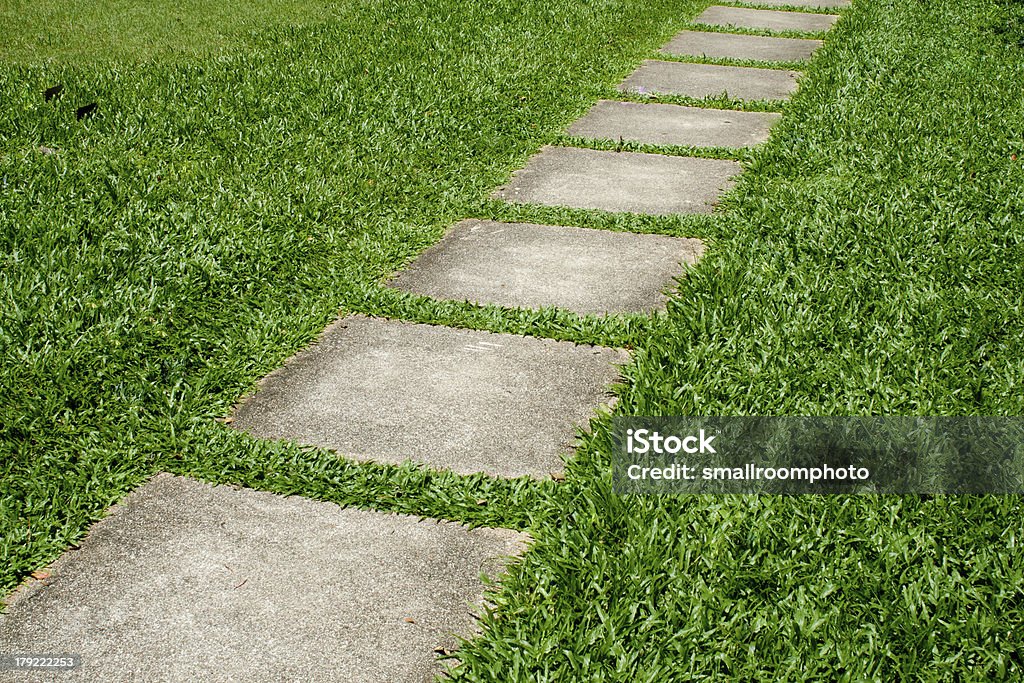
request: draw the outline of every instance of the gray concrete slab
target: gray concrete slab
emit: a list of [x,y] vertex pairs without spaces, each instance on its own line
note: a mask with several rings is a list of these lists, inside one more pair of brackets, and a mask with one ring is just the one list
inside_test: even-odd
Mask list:
[[732,98],[746,100],[775,100],[786,99],[796,90],[799,73],[794,71],[647,60],[618,86],[621,92],[679,95],[696,98],[717,97],[725,94]]
[[820,40],[772,37],[737,34],[691,31],[681,31],[659,51],[666,54],[686,56],[759,60],[764,61],[805,61],[823,44]]
[[839,9],[851,6],[851,0],[743,0],[748,4],[776,7],[787,6],[806,8],[833,9]]
[[394,276],[390,286],[440,299],[466,300],[525,308],[555,306],[581,313],[613,313],[649,311],[664,308],[666,297],[662,291],[671,286],[683,263],[694,264],[704,250],[700,240],[559,226],[467,220],[454,225],[440,242],[424,252],[408,269]]
[[680,213],[710,213],[718,197],[732,186],[732,178],[741,172],[741,166],[733,161],[548,146],[530,159],[526,166],[514,174],[511,182],[495,191],[494,196],[514,203],[528,203],[657,215]]
[[681,145],[738,148],[753,147],[767,140],[771,126],[781,117],[776,113],[742,112],[665,104],[625,102],[601,100],[586,115],[570,125],[566,132],[575,136],[616,141],[620,139],[658,145]]
[[838,18],[839,15],[742,8],[719,6],[710,6],[694,20],[698,24],[713,25],[781,31],[787,30],[804,31],[828,31]]
[[624,351],[543,339],[378,319],[352,315],[330,325],[319,341],[262,380],[258,391],[237,408],[232,426],[263,438],[282,439],[329,448],[357,460],[399,463],[409,460],[462,474],[481,472],[502,477],[534,476],[542,479],[563,469],[563,457],[574,447],[576,426],[586,426],[596,407],[612,398],[607,388],[618,379],[618,366],[629,358]]
[[442,669],[433,648],[455,646],[454,633],[470,637],[483,595],[480,573],[498,574],[506,557],[520,552],[528,537],[506,529],[470,529],[456,524],[338,507],[334,504],[208,484],[163,473],[135,491],[94,526],[79,549],[67,552],[52,566],[50,578],[26,584],[12,596],[7,613],[0,617],[0,653],[80,654],[82,667],[71,671],[40,673],[3,671],[3,681],[191,681],[218,682],[341,681],[353,682],[430,681]]

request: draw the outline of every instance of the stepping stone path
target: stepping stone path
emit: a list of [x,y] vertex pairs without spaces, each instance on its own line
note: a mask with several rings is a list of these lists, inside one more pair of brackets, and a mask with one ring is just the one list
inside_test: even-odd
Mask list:
[[695,19],[695,23],[709,25],[724,25],[745,28],[784,31],[789,30],[815,32],[829,30],[837,19],[837,15],[740,8],[719,6],[711,6]]
[[683,56],[769,61],[802,61],[810,58],[815,50],[821,46],[822,41],[818,40],[773,37],[691,31],[682,31],[659,50],[664,54]]
[[659,215],[679,213],[710,213],[716,198],[732,186],[731,178],[741,172],[739,164],[733,161],[624,152],[615,152],[563,147],[546,147],[531,159],[525,168],[517,172],[509,184],[497,190],[494,196],[516,203],[529,203]]
[[778,113],[734,112],[666,104],[646,104],[601,100],[585,116],[570,125],[566,132],[574,136],[615,141],[626,140],[655,145],[671,145],[740,148],[753,147],[766,141],[772,125],[781,117]]
[[92,529],[78,550],[69,551],[52,566],[50,578],[23,585],[0,618],[0,653],[78,654],[83,661],[76,671],[10,675],[12,681],[100,681],[107,683],[142,681],[311,681],[431,681],[442,669],[433,650],[457,645],[453,633],[471,637],[484,595],[480,571],[498,576],[504,557],[518,553],[528,539],[524,534],[498,529],[470,529],[457,524],[354,509],[302,498],[208,484],[161,474],[131,494]]
[[579,313],[595,313],[648,311],[663,308],[667,299],[663,292],[679,272],[681,263],[694,264],[704,249],[700,241],[653,235],[626,233],[570,227],[469,220],[455,225],[438,244],[425,251],[412,267],[396,275],[391,286],[440,299],[453,299],[527,308],[554,306]]
[[695,98],[719,97],[724,95],[734,99],[753,100],[786,100],[797,88],[798,72],[770,69],[647,60],[619,85],[619,90],[626,93],[677,95]]
[[262,438],[285,439],[328,448],[355,459],[399,464],[409,459],[461,474],[483,472],[494,476],[547,478],[563,469],[562,455],[572,450],[576,424],[585,424],[595,407],[612,399],[606,388],[617,380],[617,366],[629,358],[622,351],[526,337],[355,316],[332,323],[318,342],[265,378],[256,394],[238,408],[232,426]]
[[[513,530],[466,528],[455,523],[348,509],[321,502],[159,475],[126,498],[45,576],[17,590],[0,620],[0,654],[80,654],[84,662],[74,672],[16,673],[11,680],[426,681],[443,669],[435,654],[455,646],[454,634],[473,635],[473,617],[484,596],[479,573],[496,576],[529,539]],[[329,326],[320,340],[264,379],[257,392],[238,408],[233,425],[254,435],[335,449],[341,457],[395,463],[411,460],[430,468],[503,477],[542,477],[560,471],[577,435],[597,406],[610,404],[608,389],[629,357],[622,350],[350,315]],[[665,287],[702,253],[700,241],[558,226],[471,220],[458,223],[390,286],[433,297],[528,308],[554,306],[579,313],[647,312],[663,307]],[[546,146],[496,196],[509,201],[649,214],[708,213],[742,168],[730,160]],[[778,116],[650,103],[602,101],[566,131],[572,136],[650,144],[742,148],[762,142]],[[620,92],[761,100],[788,98],[797,88],[795,71],[647,60],[619,86]],[[683,31],[662,48],[663,53],[693,57],[794,61],[808,58],[821,42]],[[709,6],[697,23],[776,30],[827,31],[836,15]],[[751,0],[759,4],[843,7],[843,0]]]

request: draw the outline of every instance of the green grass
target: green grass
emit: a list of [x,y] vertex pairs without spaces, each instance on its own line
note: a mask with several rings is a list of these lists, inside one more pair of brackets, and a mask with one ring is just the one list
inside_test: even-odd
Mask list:
[[105,0],[99,3],[86,0],[6,0],[0,8],[0,35],[6,37],[1,59],[29,63],[43,60],[57,62],[95,62],[115,58],[132,61],[180,59],[217,53],[247,44],[251,36],[270,26],[310,25],[342,18],[361,1],[337,2],[301,0],[239,0],[228,3],[211,0],[183,0],[171,3],[166,0]]
[[684,63],[711,64],[716,65],[748,67],[770,69],[803,71],[808,65],[808,60],[781,61],[781,60],[769,61],[741,58],[699,56],[675,54],[670,54],[658,52],[655,56],[658,61],[672,61]]
[[[826,37],[826,31],[788,29],[780,30],[739,26],[696,23],[686,23],[679,25],[681,29],[692,31],[704,32],[738,34],[744,35],[822,40]],[[763,8],[759,9],[768,9],[775,12],[775,8]],[[712,1],[710,4],[719,4]]]
[[[10,40],[0,77],[0,444],[0,583],[6,589],[80,539],[92,519],[155,470],[163,470],[354,505],[530,530],[537,543],[505,580],[482,636],[463,647],[458,679],[499,681],[870,680],[1010,681],[1021,677],[1024,624],[1024,517],[1020,498],[741,497],[619,498],[611,492],[608,418],[598,418],[561,484],[455,476],[413,468],[351,464],[323,451],[254,440],[215,423],[256,380],[315,337],[339,310],[633,348],[618,409],[621,414],[1021,414],[1024,401],[1024,223],[1024,103],[1018,93],[1024,78],[1024,7],[995,0],[857,0],[815,58],[769,143],[747,159],[742,181],[715,216],[647,217],[500,204],[486,197],[540,145],[559,139],[563,129],[706,5],[652,0],[561,3],[400,2],[351,4],[329,17],[262,20],[212,55],[169,37],[148,61],[97,40],[86,63]],[[703,237],[712,249],[681,284],[666,315],[607,319],[437,302],[383,289],[382,280],[467,215]],[[61,100],[45,105],[39,93],[57,81],[69,86]],[[96,99],[98,116],[77,123],[72,107]],[[41,12],[20,5],[2,21],[30,21]],[[148,37],[140,26],[131,41],[159,46],[163,23]]]
[[713,4],[723,6],[751,9],[777,11],[787,11],[823,14],[840,14],[843,8],[832,8],[810,7],[795,5],[782,5],[772,6],[739,0],[715,0]]

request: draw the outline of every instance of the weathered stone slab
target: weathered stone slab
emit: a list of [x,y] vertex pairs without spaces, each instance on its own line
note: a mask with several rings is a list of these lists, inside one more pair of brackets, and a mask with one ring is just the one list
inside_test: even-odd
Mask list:
[[781,117],[777,113],[742,112],[665,104],[625,102],[601,100],[586,115],[570,125],[566,132],[575,136],[616,141],[620,139],[658,145],[679,145],[742,148],[755,146],[767,140],[771,126]]
[[714,97],[725,95],[731,98],[749,100],[776,100],[788,98],[797,88],[798,72],[793,71],[647,60],[618,86],[621,92],[678,95],[697,98]]
[[838,19],[838,15],[741,8],[720,6],[710,6],[694,20],[696,24],[731,26],[745,28],[774,30],[779,31],[789,30],[802,31],[828,31]]
[[838,9],[847,7],[851,5],[851,0],[744,0],[749,4],[778,7],[787,6],[806,8],[833,9]]
[[574,446],[576,426],[586,426],[596,406],[611,399],[607,386],[618,380],[617,366],[629,358],[623,351],[536,338],[350,316],[331,324],[318,342],[263,379],[256,394],[243,402],[234,415],[233,426],[259,437],[288,440],[332,449],[358,460],[399,463],[410,460],[462,474],[481,472],[502,477],[531,476],[545,478],[563,468],[563,458]]
[[809,59],[822,44],[820,40],[785,38],[723,33],[688,31],[682,31],[661,49],[662,54],[715,58],[745,59],[767,61],[801,61]]
[[510,183],[497,190],[493,196],[517,203],[529,203],[658,215],[678,213],[710,213],[718,197],[732,186],[732,177],[739,175],[741,168],[735,161],[558,147],[545,147],[527,163],[525,168],[515,173]]
[[68,552],[53,565],[49,579],[28,583],[12,596],[7,613],[0,617],[0,652],[22,654],[78,654],[83,658],[80,669],[57,672],[5,672],[14,681],[101,681],[108,683],[143,681],[350,681],[431,681],[442,668],[432,650],[455,646],[454,632],[467,637],[475,631],[470,611],[478,611],[483,595],[479,572],[499,573],[504,557],[520,552],[527,536],[506,529],[468,529],[461,525],[340,507],[335,504],[209,484],[163,474],[136,490],[94,527],[79,549]]
[[700,240],[559,226],[468,220],[456,224],[440,242],[423,253],[407,270],[398,274],[390,283],[397,288],[441,299],[465,300],[526,308],[555,306],[582,313],[613,313],[656,310],[665,306],[664,291],[680,273],[680,263],[693,264],[704,250]]

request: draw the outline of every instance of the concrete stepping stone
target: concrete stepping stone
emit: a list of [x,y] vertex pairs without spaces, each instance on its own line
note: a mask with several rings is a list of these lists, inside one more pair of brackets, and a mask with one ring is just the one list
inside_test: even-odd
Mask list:
[[710,6],[694,20],[696,24],[731,26],[735,27],[781,31],[787,30],[806,31],[828,31],[838,19],[838,15],[742,8],[719,6]]
[[767,61],[801,61],[809,59],[822,44],[820,40],[785,38],[734,34],[691,31],[681,31],[659,51],[666,54],[698,57],[744,59]]
[[501,477],[535,476],[542,479],[563,469],[563,458],[573,448],[577,425],[586,426],[596,407],[612,398],[607,387],[618,380],[617,366],[629,360],[625,351],[536,338],[402,322],[352,315],[330,325],[319,341],[262,380],[258,391],[237,409],[232,426],[262,438],[283,439],[328,448],[357,460],[399,463],[409,460],[461,474],[482,472]]
[[7,613],[0,617],[0,653],[81,655],[81,666],[73,671],[21,672],[3,680],[28,681],[253,681],[430,681],[444,669],[433,649],[455,647],[454,633],[471,637],[484,594],[480,572],[498,575],[506,557],[520,552],[529,537],[509,530],[466,527],[456,524],[340,507],[334,504],[223,486],[162,474],[130,495],[93,528],[79,549],[69,551],[52,566],[50,578],[25,584],[12,596]]
[[679,95],[696,98],[717,97],[724,94],[732,98],[746,100],[776,100],[787,99],[797,88],[798,72],[782,70],[647,60],[617,87],[620,91],[629,93]]
[[525,168],[515,173],[510,183],[498,189],[493,196],[515,203],[528,203],[657,215],[680,213],[710,213],[718,197],[732,186],[732,178],[743,170],[737,162],[721,160],[547,146],[530,159]]
[[778,7],[783,6],[788,6],[806,8],[831,9],[839,9],[851,6],[851,0],[743,0],[749,4]]
[[555,306],[585,314],[650,311],[664,307],[667,297],[662,293],[680,273],[680,263],[694,264],[704,250],[700,240],[559,226],[468,220],[456,224],[439,243],[425,251],[407,270],[396,275],[390,286],[440,299],[466,300],[525,308]]
[[753,147],[766,141],[771,127],[782,116],[776,113],[742,112],[665,104],[625,102],[601,100],[587,114],[569,126],[566,132],[574,136],[615,141],[626,140],[659,145],[681,145],[738,148]]

